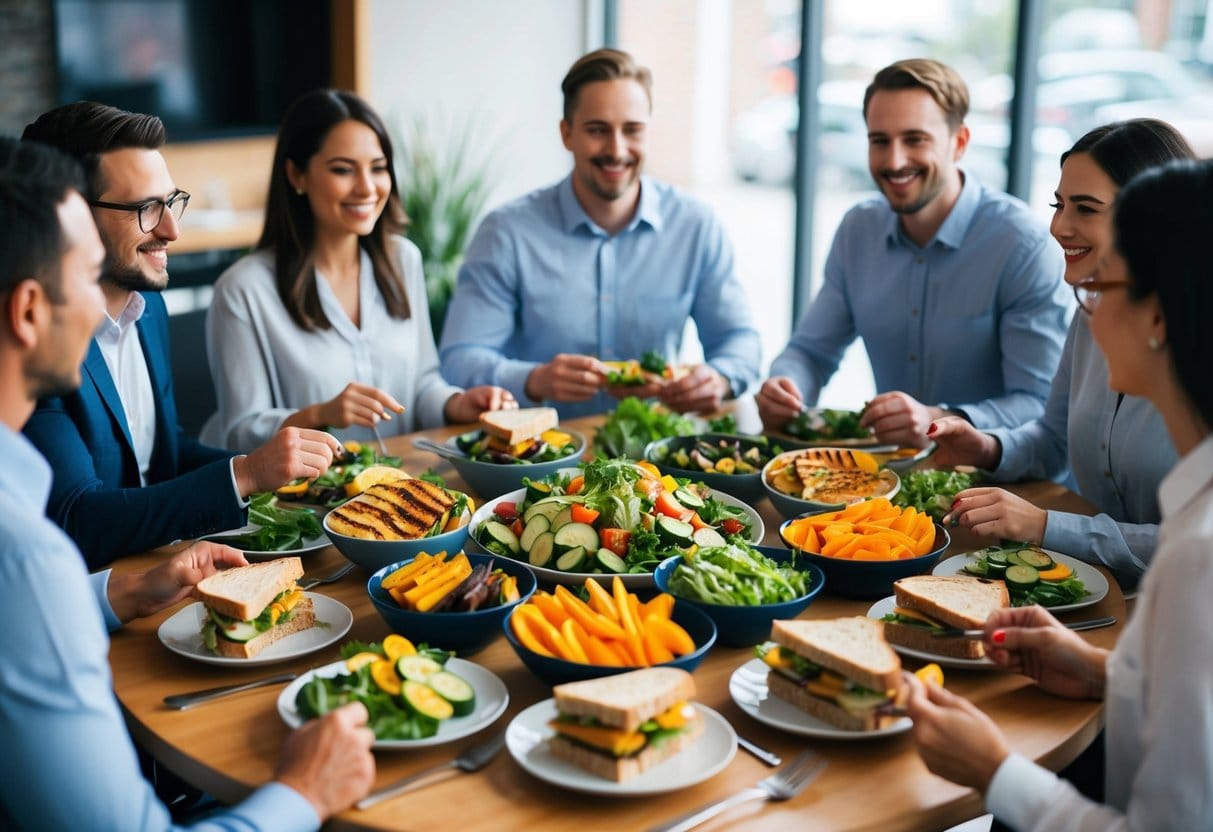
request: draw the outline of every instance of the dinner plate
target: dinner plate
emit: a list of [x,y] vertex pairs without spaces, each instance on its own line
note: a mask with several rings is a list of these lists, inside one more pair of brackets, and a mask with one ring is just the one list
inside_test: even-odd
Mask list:
[[699,703],[695,703],[703,718],[704,730],[695,743],[638,776],[623,782],[609,781],[556,757],[549,750],[547,742],[555,733],[547,724],[558,715],[555,700],[550,698],[533,705],[517,715],[507,727],[506,743],[509,753],[522,768],[537,778],[561,787],[584,793],[615,796],[638,796],[662,793],[690,787],[715,775],[730,763],[736,752],[737,737],[731,725],[718,713]]
[[275,642],[252,658],[234,658],[217,655],[207,650],[202,641],[201,630],[206,614],[204,605],[200,602],[193,603],[179,611],[162,623],[158,630],[158,638],[170,650],[187,658],[209,664],[233,666],[250,666],[271,664],[291,660],[328,646],[340,640],[350,629],[353,619],[351,611],[342,603],[324,595],[308,592],[304,596],[312,600],[317,626],[287,636]]
[[855,731],[842,729],[816,717],[784,700],[769,694],[766,681],[768,666],[760,659],[754,658],[735,670],[729,681],[729,692],[735,703],[748,715],[761,722],[781,730],[800,735],[824,739],[849,740],[862,740],[899,734],[909,730],[913,723],[908,717],[902,717],[878,729]]
[[[945,656],[910,648],[902,645],[889,643],[891,647],[900,654],[927,662],[933,662],[945,667],[975,670],[1000,670],[989,658],[971,659]],[[887,614],[891,613],[896,605],[896,596],[890,596],[876,602],[867,612],[867,617],[880,620]]]
[[[444,668],[467,681],[473,687],[476,696],[474,710],[466,716],[452,718],[439,722],[437,733],[430,737],[412,740],[376,740],[371,747],[377,750],[400,750],[445,744],[473,734],[490,725],[505,711],[510,699],[505,684],[492,672],[475,663],[457,658],[450,658]],[[294,730],[304,723],[295,705],[298,692],[307,682],[316,677],[328,678],[348,672],[345,661],[341,660],[306,672],[281,691],[277,703],[278,713],[286,724]]]
[[[1081,580],[1087,592],[1086,596],[1074,603],[1044,608],[1053,613],[1064,612],[1094,605],[1105,597],[1109,589],[1108,581],[1100,571],[1091,565],[1070,556],[1046,549],[1042,549],[1056,562],[1069,566],[1074,572],[1076,577]],[[943,576],[958,574],[970,574],[964,572],[965,565],[971,561],[975,560],[982,554],[981,550],[952,556],[938,563],[931,574]]]
[[[305,554],[329,546],[331,542],[323,530],[319,536],[304,537],[299,548],[284,550],[254,550],[241,547],[235,547],[245,555],[249,561],[263,561]],[[250,523],[240,528],[224,531],[205,536],[201,539],[222,542],[219,538],[245,534],[258,530],[260,526],[254,523]]]

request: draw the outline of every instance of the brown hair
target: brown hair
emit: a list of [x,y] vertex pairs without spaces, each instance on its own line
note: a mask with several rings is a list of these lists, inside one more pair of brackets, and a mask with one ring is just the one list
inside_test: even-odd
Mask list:
[[638,65],[629,53],[611,48],[602,48],[582,56],[572,65],[561,84],[564,99],[563,114],[564,120],[571,123],[581,89],[592,82],[630,79],[639,83],[645,91],[652,108],[652,77],[649,69]]
[[369,127],[376,134],[385,158],[391,181],[391,191],[386,205],[370,233],[358,241],[371,257],[375,281],[391,317],[406,319],[411,313],[399,264],[390,251],[390,237],[404,229],[405,217],[399,196],[390,137],[380,118],[366,102],[351,92],[329,89],[318,89],[304,94],[289,107],[279,132],[268,191],[265,224],[257,248],[273,250],[277,291],[293,321],[306,331],[332,328],[320,304],[311,249],[315,241],[315,220],[306,195],[297,194],[286,177],[286,163],[288,159],[300,170],[304,170],[331,130],[342,121],[355,120]]
[[863,114],[866,121],[870,100],[877,91],[893,91],[911,89],[924,89],[944,112],[950,130],[954,131],[963,124],[969,108],[969,97],[966,84],[957,72],[948,66],[932,59],[917,58],[898,61],[879,71],[866,89],[863,105]]

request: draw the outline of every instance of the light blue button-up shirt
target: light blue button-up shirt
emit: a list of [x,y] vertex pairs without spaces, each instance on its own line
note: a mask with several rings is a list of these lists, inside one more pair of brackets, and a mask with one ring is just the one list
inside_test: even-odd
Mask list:
[[850,210],[839,227],[825,266],[823,286],[796,328],[786,349],[772,364],[771,375],[789,376],[799,387],[807,403],[814,403],[855,336],[863,337],[879,392],[899,390],[926,404],[962,410],[976,427],[1016,426],[1041,415],[1059,359],[1073,303],[1063,279],[1064,264],[1060,249],[1023,203],[1003,193],[991,191],[969,176],[955,205],[931,242],[921,248],[906,236],[884,197],[869,199]]
[[[752,324],[746,295],[735,275],[731,245],[711,209],[670,186],[642,176],[639,206],[629,225],[613,236],[594,224],[574,196],[571,177],[497,209],[485,219],[470,244],[444,328],[441,350],[442,373],[449,382],[463,387],[490,383],[509,389],[519,401],[526,401],[525,384],[530,372],[559,353],[589,354],[606,360],[639,358],[647,350],[657,350],[669,361],[678,359],[687,318],[694,319],[707,362],[729,381],[733,396],[741,395],[758,380],[761,340]],[[587,403],[551,402],[565,418],[610,410],[615,401],[602,392]]]
[[[169,813],[142,776],[112,688],[107,630],[119,625],[105,595],[109,571],[90,576],[70,539],[44,516],[51,480],[50,467],[25,438],[0,424],[0,587],[0,631],[6,634],[0,646],[0,808],[0,828],[38,830],[62,829],[155,830],[173,829]],[[198,830],[315,830],[320,822],[308,800],[283,784],[272,783],[256,791],[247,800],[192,827]]]

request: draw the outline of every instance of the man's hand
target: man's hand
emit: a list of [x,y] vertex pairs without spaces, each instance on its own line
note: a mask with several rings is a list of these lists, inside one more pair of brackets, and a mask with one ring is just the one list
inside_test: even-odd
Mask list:
[[1101,698],[1105,692],[1107,652],[1088,643],[1075,632],[1067,628],[1040,606],[996,609],[987,619],[985,626],[985,642],[987,655],[995,664],[1030,677],[1045,691],[1066,698]]
[[111,575],[107,589],[107,596],[114,613],[123,623],[158,612],[184,599],[198,582],[223,569],[248,565],[244,555],[234,548],[207,541],[196,543],[142,574]]
[[454,424],[476,422],[482,412],[499,410],[518,409],[518,403],[509,391],[499,387],[484,385],[470,388],[463,392],[452,395],[447,401],[444,407],[444,417],[447,422]]
[[728,381],[716,370],[708,364],[699,364],[690,369],[686,375],[679,379],[665,382],[659,389],[657,395],[660,401],[672,410],[679,412],[709,412],[718,410],[721,404],[731,391]]
[[910,691],[907,706],[908,714],[913,721],[912,736],[927,767],[935,774],[956,783],[985,792],[998,768],[1010,753],[1003,734],[993,720],[969,701],[935,685],[925,684],[908,672],[902,675]]
[[607,369],[600,361],[590,356],[563,353],[555,356],[550,363],[536,367],[528,376],[525,389],[528,397],[536,401],[585,401],[593,397],[605,384]]
[[949,467],[959,465],[970,465],[989,470],[997,467],[1001,458],[1001,443],[993,436],[978,430],[962,417],[947,416],[932,421],[927,430],[927,437],[938,445],[931,464],[938,467]]
[[881,442],[894,443],[904,447],[925,448],[930,443],[926,432],[932,421],[946,415],[942,409],[923,405],[911,396],[898,391],[879,394],[870,401],[864,411],[860,421],[861,426],[872,429]]
[[1047,523],[1047,511],[1001,488],[981,487],[964,490],[957,495],[948,513],[941,520],[942,525],[961,525],[969,529],[976,535],[1030,542],[1038,544],[1042,543]]
[[803,395],[793,380],[784,376],[775,376],[766,380],[756,395],[755,399],[763,425],[769,430],[782,430],[787,424],[798,416],[804,407]]
[[375,777],[376,766],[370,748],[374,740],[373,732],[367,727],[368,713],[364,705],[354,701],[331,712],[319,719],[308,721],[288,737],[284,744],[274,779],[294,789],[313,805],[322,822],[348,807],[368,793]]
[[236,457],[232,462],[239,494],[246,498],[251,494],[274,490],[297,478],[315,478],[325,472],[335,457],[343,452],[342,444],[330,434],[317,430],[290,427],[282,429],[268,442],[245,456]]

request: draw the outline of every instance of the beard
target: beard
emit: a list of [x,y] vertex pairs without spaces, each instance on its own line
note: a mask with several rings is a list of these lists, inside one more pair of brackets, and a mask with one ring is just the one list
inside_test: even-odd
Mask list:
[[635,161],[607,156],[594,157],[591,161],[594,166],[616,163],[626,165],[626,176],[616,184],[609,186],[602,185],[595,176],[587,176],[587,184],[594,194],[603,200],[614,201],[626,196],[638,180],[639,174],[639,165]]
[[944,184],[943,179],[933,179],[927,178],[925,172],[921,173],[922,179],[922,189],[916,198],[906,202],[894,202],[893,198],[886,189],[887,183],[884,177],[898,173],[896,171],[881,171],[879,176],[875,177],[876,183],[884,195],[891,209],[895,213],[903,215],[910,215],[918,213],[937,198],[943,192]]
[[114,262],[108,256],[102,273],[101,280],[125,290],[138,291],[161,291],[167,286],[168,280],[167,272],[154,276],[149,276],[137,267]]

